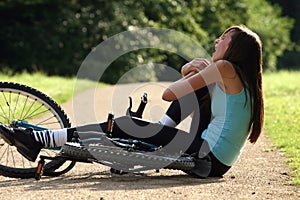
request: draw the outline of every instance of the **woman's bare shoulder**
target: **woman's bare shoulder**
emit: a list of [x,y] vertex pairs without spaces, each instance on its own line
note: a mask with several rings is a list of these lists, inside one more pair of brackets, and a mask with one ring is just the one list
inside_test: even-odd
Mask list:
[[236,76],[236,71],[233,65],[230,61],[224,60],[219,60],[215,62],[216,66],[220,73],[223,79],[224,78],[235,78]]

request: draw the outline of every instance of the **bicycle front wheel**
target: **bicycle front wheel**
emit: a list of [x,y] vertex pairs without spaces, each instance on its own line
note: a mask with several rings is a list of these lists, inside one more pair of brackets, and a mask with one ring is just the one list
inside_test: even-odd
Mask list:
[[[15,126],[16,122],[23,121],[42,127],[49,129],[57,129],[70,127],[70,122],[67,116],[60,106],[48,96],[41,92],[33,88],[20,84],[5,82],[0,82],[0,122],[8,126],[13,127]],[[14,146],[8,145],[0,136],[0,175],[16,178],[34,178],[37,164],[37,162],[32,162],[22,157]],[[50,162],[45,165],[44,175],[59,175],[59,173],[55,173],[53,172],[63,165],[69,170],[70,166],[74,166],[74,163],[63,164],[67,161],[61,158],[60,160],[55,160]],[[41,154],[50,156],[54,156],[60,151],[51,149],[42,149]]]

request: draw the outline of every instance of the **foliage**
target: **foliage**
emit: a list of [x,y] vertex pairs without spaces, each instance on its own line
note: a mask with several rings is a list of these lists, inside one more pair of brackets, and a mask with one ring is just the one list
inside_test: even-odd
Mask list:
[[281,6],[282,10],[282,15],[291,17],[291,18],[295,19],[295,22],[293,28],[290,33],[293,44],[285,51],[284,55],[279,58],[278,67],[280,69],[286,68],[291,69],[299,69],[299,65],[300,41],[300,1],[298,0],[291,0],[287,1],[281,0],[268,0],[268,1]]
[[[273,7],[264,0],[242,1],[228,0],[145,0],[136,1],[130,0],[119,1],[89,0],[84,1],[76,0],[67,1],[53,0],[1,0],[0,5],[0,44],[0,63],[1,69],[8,68],[18,71],[42,71],[48,74],[67,75],[71,76],[76,74],[82,62],[91,50],[95,48],[98,44],[119,33],[139,27],[151,27],[172,29],[183,33],[197,41],[210,53],[212,53],[214,40],[229,26],[237,24],[244,24],[258,32],[264,43],[265,69],[276,70],[277,59],[291,44],[289,34],[292,27],[292,20],[282,16],[279,7]],[[146,65],[150,63],[160,63],[178,69],[186,62],[187,58],[180,57],[176,51],[171,52],[157,49],[141,49],[129,52],[125,55],[121,56],[113,62],[103,76],[101,81],[116,83],[122,75],[139,65]],[[145,68],[145,72],[134,75],[146,81],[153,80],[160,74],[162,69],[155,67],[155,74],[145,76],[150,71]],[[110,52],[108,48],[105,53],[109,56]],[[135,81],[131,76],[130,81]]]
[[[258,3],[248,5],[250,10],[255,10],[256,12],[249,13],[250,17],[248,23],[249,27],[253,28],[261,37],[263,41],[264,47],[264,63],[267,67],[267,70],[275,71],[277,67],[277,58],[283,55],[284,51],[289,49],[292,44],[290,37],[290,30],[292,29],[294,21],[290,18],[284,17],[279,18],[281,11],[280,7],[276,6],[271,7],[267,2],[263,2],[259,0],[254,0],[250,2],[256,1]],[[264,16],[269,16],[268,18]]]

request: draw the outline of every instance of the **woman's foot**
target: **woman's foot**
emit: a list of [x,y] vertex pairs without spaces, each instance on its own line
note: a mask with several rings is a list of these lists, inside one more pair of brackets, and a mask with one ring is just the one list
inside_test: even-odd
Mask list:
[[35,161],[39,153],[42,148],[43,147],[41,143],[36,141],[31,130],[27,129],[15,128],[10,128],[5,125],[1,123],[0,124],[0,137],[4,140],[10,145],[15,146],[20,154],[21,154],[27,159],[31,161]]

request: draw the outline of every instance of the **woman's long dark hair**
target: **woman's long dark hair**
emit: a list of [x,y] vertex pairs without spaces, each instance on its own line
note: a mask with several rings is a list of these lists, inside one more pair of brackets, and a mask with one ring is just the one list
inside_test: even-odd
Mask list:
[[262,77],[262,44],[260,39],[258,35],[244,26],[232,26],[226,30],[223,34],[233,31],[231,41],[227,50],[224,56],[224,60],[230,61],[233,65],[242,82],[244,88],[246,88],[249,93],[251,105],[251,118],[249,126],[249,139],[251,143],[255,143],[260,135],[262,131],[264,116],[264,102],[263,98]]

